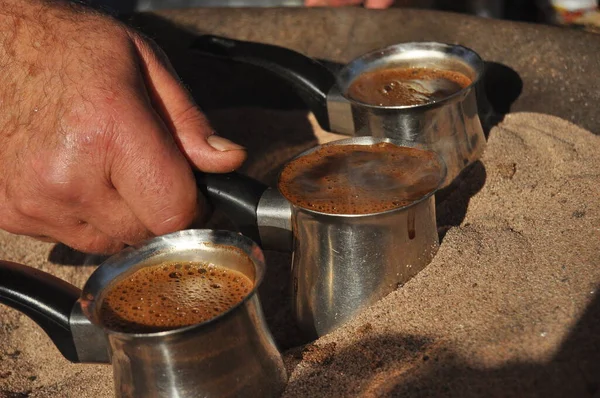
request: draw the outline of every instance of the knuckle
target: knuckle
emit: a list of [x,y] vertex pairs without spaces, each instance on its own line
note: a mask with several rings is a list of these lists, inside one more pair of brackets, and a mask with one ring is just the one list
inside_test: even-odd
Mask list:
[[37,219],[41,218],[43,215],[43,209],[42,211],[43,206],[37,200],[30,198],[26,197],[22,199],[14,202],[14,206],[17,212],[22,215],[26,217]]
[[203,124],[207,123],[206,119],[195,104],[191,104],[188,106],[176,116],[175,121],[178,124],[186,125],[191,124]]
[[[4,198],[6,206],[16,214],[36,219],[45,218],[48,212],[56,213],[57,209],[72,207],[82,201],[83,186],[75,176],[77,167],[69,167],[59,160],[38,157],[28,164],[27,170],[23,172],[17,183],[6,185]],[[54,214],[55,217],[63,217],[67,214]]]
[[21,204],[27,209],[35,211],[34,207],[38,206],[43,202],[39,199],[45,197],[67,204],[73,204],[81,201],[81,189],[80,184],[73,175],[71,168],[65,168],[53,167],[50,163],[49,167],[36,171],[35,177],[40,195],[33,198],[29,197],[21,200]]
[[32,235],[36,233],[35,228],[30,224],[29,220],[16,212],[15,210],[11,209],[4,208],[0,210],[0,214],[2,214],[2,217],[0,217],[0,229],[13,234],[22,235]]

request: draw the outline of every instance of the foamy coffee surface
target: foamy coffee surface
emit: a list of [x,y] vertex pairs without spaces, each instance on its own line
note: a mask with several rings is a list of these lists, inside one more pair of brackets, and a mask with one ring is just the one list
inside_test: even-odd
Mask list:
[[143,268],[110,287],[102,302],[100,317],[103,325],[112,330],[131,333],[146,333],[163,331],[200,323],[213,318],[233,307],[245,298],[253,287],[252,281],[242,273],[208,263],[196,262],[172,262]]
[[353,99],[368,104],[382,106],[400,106],[421,105],[441,100],[457,92],[471,84],[471,79],[459,72],[447,70],[441,70],[430,68],[382,68],[360,74],[352,83],[346,94]]
[[279,184],[280,192],[292,203],[300,207],[329,214],[365,214],[381,212],[405,206],[418,200],[438,187],[442,178],[442,168],[434,153],[414,148],[402,147],[388,143],[379,143],[372,145],[326,145],[313,152],[289,162],[281,173]]

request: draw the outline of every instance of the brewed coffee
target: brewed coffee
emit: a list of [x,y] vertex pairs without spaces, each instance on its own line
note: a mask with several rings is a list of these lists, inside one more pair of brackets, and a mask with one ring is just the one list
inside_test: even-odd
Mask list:
[[237,271],[202,262],[171,262],[143,268],[110,287],[102,301],[100,313],[101,322],[110,330],[131,333],[146,333],[163,331],[201,323],[217,316],[233,307],[245,298],[253,287],[252,281],[245,275]]
[[289,162],[281,173],[279,184],[280,191],[290,202],[300,207],[329,214],[367,214],[381,212],[405,206],[420,199],[437,188],[442,180],[442,167],[435,153],[415,148],[403,147],[388,143],[380,143],[372,145],[326,145],[306,155]]
[[402,106],[421,105],[441,100],[450,96],[470,85],[472,81],[462,73],[454,71],[429,68],[383,68],[362,73],[352,82],[347,92],[348,97],[366,104],[382,106]]

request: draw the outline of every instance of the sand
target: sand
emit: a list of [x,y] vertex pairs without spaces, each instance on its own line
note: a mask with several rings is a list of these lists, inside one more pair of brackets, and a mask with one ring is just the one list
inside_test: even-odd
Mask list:
[[[335,332],[305,346],[290,320],[286,284],[290,255],[268,252],[269,273],[260,292],[268,321],[283,352],[290,378],[284,397],[357,396],[465,397],[486,396],[563,397],[600,396],[600,301],[597,292],[600,275],[600,137],[556,117],[526,113],[508,115],[503,122],[491,130],[485,155],[449,188],[438,195],[437,211],[443,242],[433,262],[409,282]],[[0,397],[112,397],[112,376],[110,366],[71,364],[64,359],[37,325],[13,310],[0,305]],[[270,183],[284,160],[316,143],[305,116],[294,112],[273,112],[244,110],[214,112],[210,115],[216,126],[252,149],[253,156],[243,171]],[[99,261],[46,244],[0,232],[0,258],[26,263],[81,286],[95,266],[80,264]],[[319,141],[328,141],[337,137],[314,128]],[[217,214],[211,225],[223,224],[223,218]]]

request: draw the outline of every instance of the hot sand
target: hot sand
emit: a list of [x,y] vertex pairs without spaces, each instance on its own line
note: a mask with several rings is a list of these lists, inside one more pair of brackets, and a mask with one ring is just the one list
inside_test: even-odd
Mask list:
[[[440,250],[432,263],[405,285],[338,330],[306,346],[292,347],[302,343],[289,319],[285,281],[290,257],[286,254],[268,253],[269,271],[260,295],[272,330],[284,352],[290,378],[285,397],[350,396],[471,397],[480,396],[561,397],[600,396],[600,300],[596,291],[600,280],[600,138],[554,116],[513,113],[491,131],[485,155],[444,192],[437,195],[440,232],[445,233]],[[99,365],[74,365],[64,360],[40,328],[26,317],[0,305],[0,397],[112,397],[111,367]],[[247,110],[213,112],[210,116],[218,129],[229,123],[229,134],[248,147],[254,156],[243,171],[271,183],[283,161],[316,143],[302,126],[309,126],[301,114]],[[61,248],[0,232],[0,258],[34,265],[81,287],[94,266],[60,265],[48,261],[49,255],[55,263],[81,264],[86,259]],[[297,119],[298,123],[283,138],[280,123]],[[320,142],[337,138],[331,134],[316,131]],[[216,216],[213,225],[223,223],[222,217]],[[255,131],[265,138],[258,141]]]

